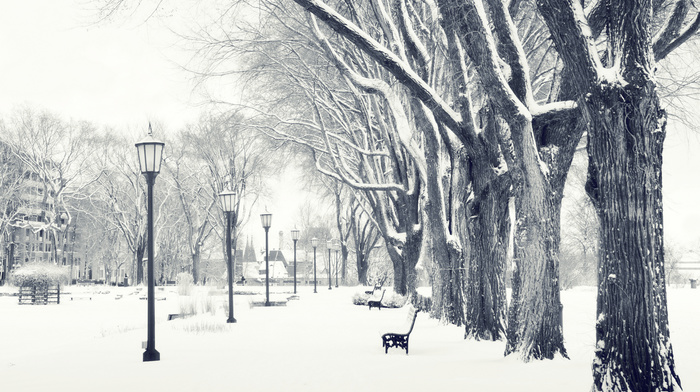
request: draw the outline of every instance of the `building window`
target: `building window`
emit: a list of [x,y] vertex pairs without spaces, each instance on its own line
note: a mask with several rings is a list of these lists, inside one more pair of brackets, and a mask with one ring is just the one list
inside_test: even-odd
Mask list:
[[25,236],[28,237],[30,236],[30,230],[31,229],[27,228],[25,230]]

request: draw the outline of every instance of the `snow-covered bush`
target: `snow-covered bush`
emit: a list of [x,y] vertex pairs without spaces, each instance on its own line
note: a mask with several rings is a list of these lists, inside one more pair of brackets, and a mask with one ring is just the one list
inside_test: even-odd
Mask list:
[[358,305],[364,306],[367,305],[367,302],[370,296],[369,294],[363,293],[358,293],[360,292],[353,294],[352,300],[353,304]]
[[220,319],[212,315],[208,316],[201,316],[194,318],[186,319],[174,324],[174,327],[189,333],[200,334],[213,333],[226,332],[230,331],[231,324],[222,323]]
[[[398,308],[402,307],[406,304],[408,297],[400,295],[392,291],[387,290],[384,295],[381,301],[382,306],[388,308]],[[368,294],[364,292],[359,292],[354,294],[352,298],[353,304],[362,306],[366,306],[369,300],[378,300],[381,298],[381,294],[377,295],[372,294]]]
[[53,286],[59,284],[64,284],[68,283],[70,273],[69,268],[47,263],[30,263],[22,266],[13,271],[11,278],[11,282],[16,286]]
[[180,310],[180,314],[184,316],[190,316],[198,314],[216,314],[216,308],[214,298],[207,290],[198,290],[192,295],[181,295],[179,299]]

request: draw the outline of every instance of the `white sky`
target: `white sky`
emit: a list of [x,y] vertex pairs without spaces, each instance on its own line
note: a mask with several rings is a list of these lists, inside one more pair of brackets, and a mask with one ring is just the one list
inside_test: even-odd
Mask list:
[[[107,125],[120,129],[145,127],[148,121],[161,122],[167,131],[173,131],[198,117],[200,98],[192,93],[191,75],[181,69],[171,58],[181,63],[189,57],[174,46],[173,36],[158,21],[141,24],[127,22],[95,25],[76,0],[0,0],[0,115],[7,115],[15,106],[28,103],[70,118],[88,120],[100,125]],[[665,225],[667,241],[686,247],[700,244],[700,180],[700,136],[670,124],[666,143],[664,169]],[[285,191],[269,203],[282,204],[269,207],[270,212],[279,214],[270,232],[290,231],[298,204],[289,203],[290,196],[299,189],[292,189],[298,182],[281,186]],[[192,13],[207,11],[193,7]]]
[[41,0],[11,1],[3,0],[0,5],[0,107],[5,114],[15,106],[26,103],[44,108],[64,116],[116,127],[142,125],[150,121],[160,121],[168,128],[179,128],[183,123],[197,119],[198,109],[191,104],[196,102],[191,93],[190,76],[169,59],[177,55],[169,41],[173,41],[168,32],[146,24],[92,24],[89,16],[75,0]]

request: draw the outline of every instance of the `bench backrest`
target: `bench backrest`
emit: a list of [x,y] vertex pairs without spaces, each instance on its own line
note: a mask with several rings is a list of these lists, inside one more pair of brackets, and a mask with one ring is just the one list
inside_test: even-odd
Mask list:
[[414,306],[409,306],[407,321],[410,320],[410,326],[408,330],[407,335],[410,334],[414,326],[416,318],[417,318],[417,314],[420,310],[413,307]]

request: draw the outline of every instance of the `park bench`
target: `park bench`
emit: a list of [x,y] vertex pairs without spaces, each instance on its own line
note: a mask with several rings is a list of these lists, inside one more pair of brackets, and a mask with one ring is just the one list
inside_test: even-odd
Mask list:
[[383,346],[385,349],[385,355],[390,347],[397,347],[405,349],[407,355],[408,354],[409,344],[409,337],[413,329],[417,315],[420,310],[416,309],[412,306],[409,306],[407,317],[407,324],[410,323],[410,325],[405,333],[387,333],[382,336]]
[[70,296],[71,301],[76,300],[90,300],[92,299],[92,295],[88,293],[77,293],[75,294],[71,294],[71,298]]
[[374,307],[378,308],[379,310],[383,307],[382,306],[381,302],[385,294],[385,291],[387,290],[384,290],[380,299],[378,300],[368,300],[369,309],[371,310]]
[[366,294],[373,295],[375,291],[379,290],[383,287],[382,286],[381,284],[375,284],[372,290],[369,290],[365,291]]

